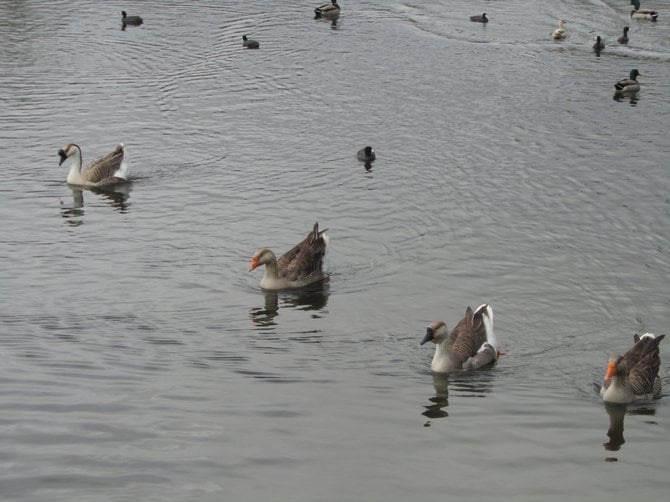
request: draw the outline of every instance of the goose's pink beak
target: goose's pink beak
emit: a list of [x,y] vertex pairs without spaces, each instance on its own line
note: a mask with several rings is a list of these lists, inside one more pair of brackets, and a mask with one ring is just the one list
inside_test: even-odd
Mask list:
[[261,265],[257,256],[254,256],[251,261],[249,269],[249,271],[251,271]]

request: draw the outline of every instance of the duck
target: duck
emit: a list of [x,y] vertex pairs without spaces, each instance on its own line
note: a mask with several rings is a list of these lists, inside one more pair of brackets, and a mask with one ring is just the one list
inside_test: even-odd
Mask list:
[[630,4],[634,6],[634,10],[631,11],[631,18],[636,19],[644,19],[649,20],[656,21],[658,17],[658,12],[652,9],[640,9],[640,0],[631,0]]
[[121,11],[122,19],[122,23],[125,27],[127,25],[134,26],[138,26],[143,24],[143,20],[142,17],[134,15],[132,16],[128,16],[126,12],[127,11]]
[[623,29],[623,35],[617,39],[620,44],[627,44],[629,40],[628,34],[629,30],[629,27],[627,26],[626,25]]
[[436,373],[448,373],[460,370],[474,370],[491,364],[497,360],[499,353],[493,327],[493,310],[488,304],[482,304],[474,311],[469,305],[466,309],[465,315],[456,325],[450,334],[444,321],[433,321],[426,327],[426,333],[420,343],[421,346],[430,341],[436,345],[435,352],[431,364],[431,370]]
[[262,265],[265,265],[264,275],[260,283],[261,288],[269,290],[300,288],[328,278],[323,269],[323,261],[329,242],[329,238],[325,233],[327,229],[319,230],[318,221],[305,239],[296,245],[278,259],[272,250],[265,248],[256,251],[252,258],[249,269],[250,272]]
[[315,8],[315,18],[317,19],[323,17],[331,18],[339,16],[340,12],[340,8],[336,0],[331,0],[330,4],[327,3]]
[[566,20],[563,19],[559,21],[559,27],[555,30],[552,33],[552,37],[557,40],[563,39],[565,38],[567,34],[565,29],[565,25],[568,24]]
[[258,49],[259,47],[259,42],[255,40],[251,39],[250,39],[245,35],[242,36],[243,42],[243,47],[251,49]]
[[628,404],[637,400],[652,399],[660,396],[662,384],[658,374],[660,365],[659,344],[665,335],[657,336],[651,333],[646,333],[641,336],[634,334],[634,345],[622,356],[616,355],[609,358],[607,369],[600,392],[604,402],[620,404]]
[[371,146],[367,146],[357,152],[357,158],[359,161],[370,162],[374,161],[376,158],[375,152]]
[[474,15],[469,18],[472,22],[486,23],[489,21],[485,12],[481,15]]
[[596,39],[595,43],[593,44],[593,48],[596,54],[599,55],[599,54],[605,47],[605,45],[600,36],[597,36]]
[[128,166],[125,157],[125,151],[123,143],[118,144],[114,151],[103,157],[98,159],[82,170],[82,154],[81,149],[77,144],[69,143],[57,152],[60,157],[59,167],[69,158],[73,159],[66,180],[68,184],[72,185],[94,187],[100,187],[124,183],[128,181]]
[[640,74],[636,68],[631,71],[628,79],[623,79],[616,82],[614,86],[617,93],[634,93],[640,91],[640,85],[636,79]]

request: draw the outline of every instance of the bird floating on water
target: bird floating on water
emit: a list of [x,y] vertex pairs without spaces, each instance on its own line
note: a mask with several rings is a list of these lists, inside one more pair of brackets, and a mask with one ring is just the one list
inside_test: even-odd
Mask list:
[[633,69],[630,73],[629,78],[620,80],[616,82],[614,86],[617,93],[635,93],[640,91],[640,85],[637,80],[637,78],[640,74],[637,69]]
[[250,39],[245,35],[242,36],[243,42],[243,47],[251,49],[258,49],[259,47],[259,42],[255,40],[251,39]]
[[327,3],[315,8],[315,18],[317,19],[322,17],[327,18],[334,18],[340,15],[340,6],[338,5],[337,0],[332,0],[330,4]]
[[80,147],[75,144],[71,143],[64,146],[58,153],[60,157],[59,165],[62,165],[68,158],[72,158],[72,162],[66,179],[67,183],[73,185],[93,187],[101,187],[128,182],[128,166],[125,157],[125,150],[122,143],[118,145],[114,151],[103,157],[98,159],[82,170],[82,155]]
[[555,30],[552,33],[552,37],[556,40],[564,39],[567,35],[566,28],[565,30],[565,25],[568,24],[566,20],[563,19],[559,21],[559,27]]

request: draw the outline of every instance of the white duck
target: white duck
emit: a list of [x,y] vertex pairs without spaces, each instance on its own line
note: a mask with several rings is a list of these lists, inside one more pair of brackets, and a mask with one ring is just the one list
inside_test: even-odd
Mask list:
[[251,271],[262,265],[265,265],[264,275],[260,283],[261,288],[274,290],[303,287],[326,278],[327,274],[323,270],[323,259],[325,255],[329,240],[325,230],[319,231],[317,222],[313,229],[304,240],[299,243],[278,259],[270,249],[264,248],[257,251],[252,258],[249,269]]
[[609,360],[604,382],[600,392],[604,401],[612,403],[627,404],[639,399],[652,399],[660,395],[662,385],[658,373],[660,365],[659,344],[665,335],[656,336],[650,333],[646,333],[641,336],[635,335],[633,346],[622,356],[612,356]]
[[444,321],[434,321],[427,328],[426,333],[420,343],[422,345],[429,341],[433,342],[436,346],[431,365],[432,371],[438,373],[447,373],[458,370],[466,370],[477,369],[492,363],[498,358],[499,353],[493,327],[493,316],[492,309],[488,304],[483,304],[474,311],[468,306],[464,316],[449,334]]
[[552,38],[556,40],[564,39],[567,35],[566,28],[565,30],[565,25],[568,24],[566,20],[563,19],[559,21],[559,27],[555,30],[552,33]]
[[66,144],[58,153],[61,159],[59,165],[62,165],[68,158],[72,158],[72,162],[66,180],[68,184],[82,186],[90,186],[99,187],[128,182],[128,167],[125,156],[124,144],[120,143],[113,152],[93,162],[86,169],[82,170],[82,155],[80,147],[75,144]]
[[644,9],[640,8],[640,0],[631,0],[631,5],[633,5],[634,9],[631,13],[631,18],[636,19],[644,19],[649,20],[656,21],[658,17],[658,12],[652,9]]

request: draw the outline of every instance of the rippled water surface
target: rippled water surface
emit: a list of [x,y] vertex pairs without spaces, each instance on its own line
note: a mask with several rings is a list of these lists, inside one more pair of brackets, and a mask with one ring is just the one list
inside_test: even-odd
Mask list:
[[[636,332],[667,333],[670,302],[670,0],[642,2],[660,11],[658,23],[631,20],[627,1],[345,1],[337,23],[312,19],[316,2],[221,1],[116,3],[83,1],[0,0],[0,148],[4,152],[0,230],[0,499],[13,501],[168,500],[400,501],[461,497],[470,500],[627,500],[641,493],[650,500],[666,499],[670,397],[629,409],[605,408],[596,392],[608,355],[628,349]],[[490,302],[503,355],[493,369],[447,378],[430,375],[431,347],[418,344],[427,322],[440,318],[453,327],[466,308]],[[316,221],[330,231],[329,282],[311,291],[270,293],[259,289],[261,271],[247,272],[253,250],[266,245],[281,253],[303,238]],[[85,164],[125,143],[133,180],[125,189],[107,193],[69,188],[56,151],[70,141],[81,145]],[[613,100],[613,83],[638,68],[643,89],[637,97]],[[119,9],[144,16],[144,26],[121,30]],[[355,152],[369,143],[379,157],[369,169],[356,160]],[[568,39],[557,43],[548,36],[562,17],[568,20]],[[670,344],[661,343],[661,376],[669,386]],[[260,42],[260,50],[242,50],[243,33]],[[631,26],[629,46],[615,43],[625,23]],[[596,34],[608,45],[598,58],[591,49]],[[467,19],[485,11],[491,20],[486,27]]]

